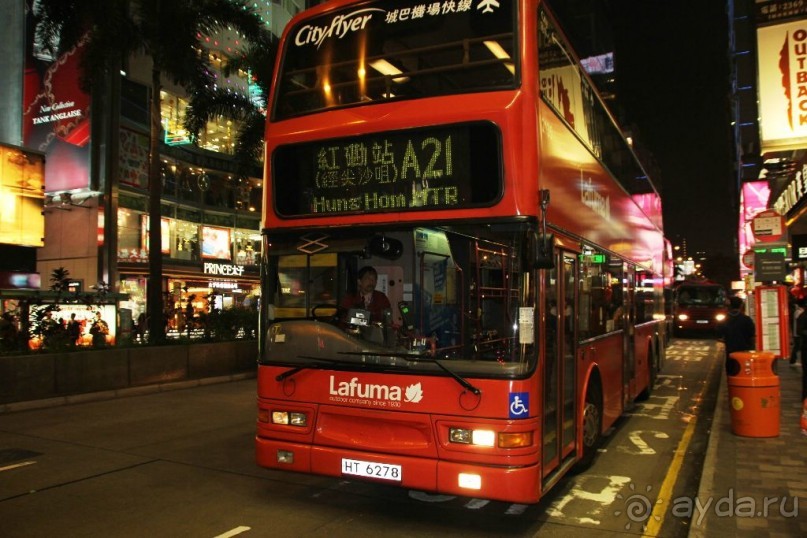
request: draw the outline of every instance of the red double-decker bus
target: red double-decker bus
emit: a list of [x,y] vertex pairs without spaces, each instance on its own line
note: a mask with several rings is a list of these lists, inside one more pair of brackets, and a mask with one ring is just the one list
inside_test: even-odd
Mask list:
[[[634,399],[649,394],[664,351],[663,238],[660,199],[548,9],[538,0],[424,3],[401,0],[333,0],[296,16],[285,29],[273,85],[266,134],[264,241],[256,451],[258,464],[267,468],[383,482],[417,490],[534,503],[573,466],[591,461],[600,437]],[[363,291],[374,303],[351,300],[366,265],[374,268],[386,300]]]

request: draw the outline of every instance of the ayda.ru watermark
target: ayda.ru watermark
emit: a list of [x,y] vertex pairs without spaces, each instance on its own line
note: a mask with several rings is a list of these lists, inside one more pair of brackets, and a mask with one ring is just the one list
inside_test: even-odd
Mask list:
[[[670,500],[669,513],[675,517],[690,520],[693,526],[700,526],[707,515],[712,514],[717,517],[767,518],[771,517],[796,518],[799,513],[799,498],[795,496],[791,497],[764,497],[760,499],[749,496],[736,496],[732,487],[726,496],[718,497],[712,496],[705,498],[683,496]],[[654,500],[649,497],[651,487],[647,487],[646,494],[636,493],[626,497],[617,494],[617,499],[624,499],[624,509],[615,510],[615,515],[625,514],[630,521],[625,528],[630,529],[632,522],[644,525],[651,516],[661,519],[657,516],[653,516],[653,507],[664,502],[659,499]],[[630,484],[631,490],[634,490],[634,485]]]

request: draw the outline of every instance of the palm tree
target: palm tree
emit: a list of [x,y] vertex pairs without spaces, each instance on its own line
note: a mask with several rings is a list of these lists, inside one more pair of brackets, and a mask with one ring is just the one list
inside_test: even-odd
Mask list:
[[267,99],[276,56],[276,47],[250,45],[241,56],[230,59],[223,70],[223,75],[228,78],[232,72],[243,70],[249,73],[253,82],[260,90],[262,97],[259,103],[254,102],[249,96],[240,95],[218,86],[209,86],[192,89],[185,119],[185,126],[194,141],[198,140],[199,133],[216,115],[240,122],[241,126],[236,136],[235,151],[235,161],[238,173],[245,175],[256,166],[262,157]]
[[160,177],[159,145],[161,128],[160,92],[164,76],[186,89],[202,88],[212,86],[212,75],[203,44],[204,37],[229,28],[239,32],[248,42],[260,47],[270,47],[271,35],[265,28],[253,8],[244,0],[39,0],[37,17],[37,35],[55,54],[71,50],[81,39],[86,39],[81,65],[81,84],[87,92],[98,82],[115,75],[122,59],[135,55],[143,56],[151,60],[150,140],[149,171],[149,284],[147,294],[150,340],[158,343],[164,340],[162,280],[161,209],[162,183]]
[[51,283],[50,290],[58,292],[60,298],[62,293],[69,290],[70,276],[69,270],[63,267],[58,267],[53,270],[50,279]]

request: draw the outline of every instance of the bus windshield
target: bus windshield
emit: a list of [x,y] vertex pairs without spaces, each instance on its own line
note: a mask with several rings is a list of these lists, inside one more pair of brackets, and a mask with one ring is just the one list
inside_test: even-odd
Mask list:
[[[446,228],[411,227],[379,233],[369,229],[351,229],[273,236],[268,261],[269,287],[265,296],[277,321],[269,330],[270,337],[262,362],[278,362],[294,366],[319,361],[347,365],[439,373],[443,365],[456,374],[494,377],[527,375],[534,366],[529,358],[534,356],[534,299],[527,274],[522,270],[525,238],[530,236],[522,230],[492,232],[489,227],[469,225]],[[372,267],[378,276],[375,289],[385,295],[390,304],[377,318],[371,307],[356,303],[357,285],[365,267]]]
[[676,293],[678,306],[725,306],[727,302],[727,296],[725,290],[720,286],[705,286],[701,285],[695,286],[689,286],[683,285],[678,288]]
[[514,2],[475,3],[468,1],[414,4],[407,0],[377,0],[300,22],[289,31],[278,81],[273,120],[312,113],[331,108],[385,101],[511,88],[515,87],[517,70]]

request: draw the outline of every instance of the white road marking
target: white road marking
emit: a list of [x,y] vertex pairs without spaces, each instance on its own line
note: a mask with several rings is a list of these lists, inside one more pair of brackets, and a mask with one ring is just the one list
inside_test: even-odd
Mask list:
[[34,464],[37,463],[34,461],[25,461],[27,462],[22,462],[20,463],[2,467],[0,467],[0,472],[14,469]]
[[251,530],[251,527],[245,526],[240,526],[233,529],[222,534],[218,535],[213,538],[229,538],[243,533]]
[[510,515],[521,515],[527,509],[529,505],[521,504],[511,504],[506,511],[505,514]]
[[[599,525],[600,521],[591,516],[602,516],[607,508],[612,506],[618,492],[627,484],[631,482],[631,478],[623,476],[607,476],[589,474],[578,477],[578,484],[573,487],[567,495],[556,501],[546,511],[552,517],[570,519],[580,524],[590,524]],[[571,502],[578,506],[578,512],[582,504],[583,510],[588,516],[583,518],[566,516],[563,511]],[[585,491],[586,486],[591,487],[597,491]]]
[[476,510],[481,508],[489,504],[490,500],[476,499],[471,499],[467,504],[466,502],[465,507],[472,510]]
[[[654,395],[646,402],[642,402],[636,406],[637,411],[624,413],[628,416],[638,416],[655,419],[666,420],[670,418],[671,413],[675,410],[680,398],[677,396],[658,396]],[[663,401],[663,403],[650,403],[650,400]]]
[[648,443],[642,438],[642,434],[652,434],[653,437],[657,439],[668,439],[669,437],[668,433],[652,430],[638,430],[630,433],[628,437],[633,446],[625,446],[621,445],[617,447],[618,451],[639,455],[652,455],[656,454],[656,450],[650,447]]

